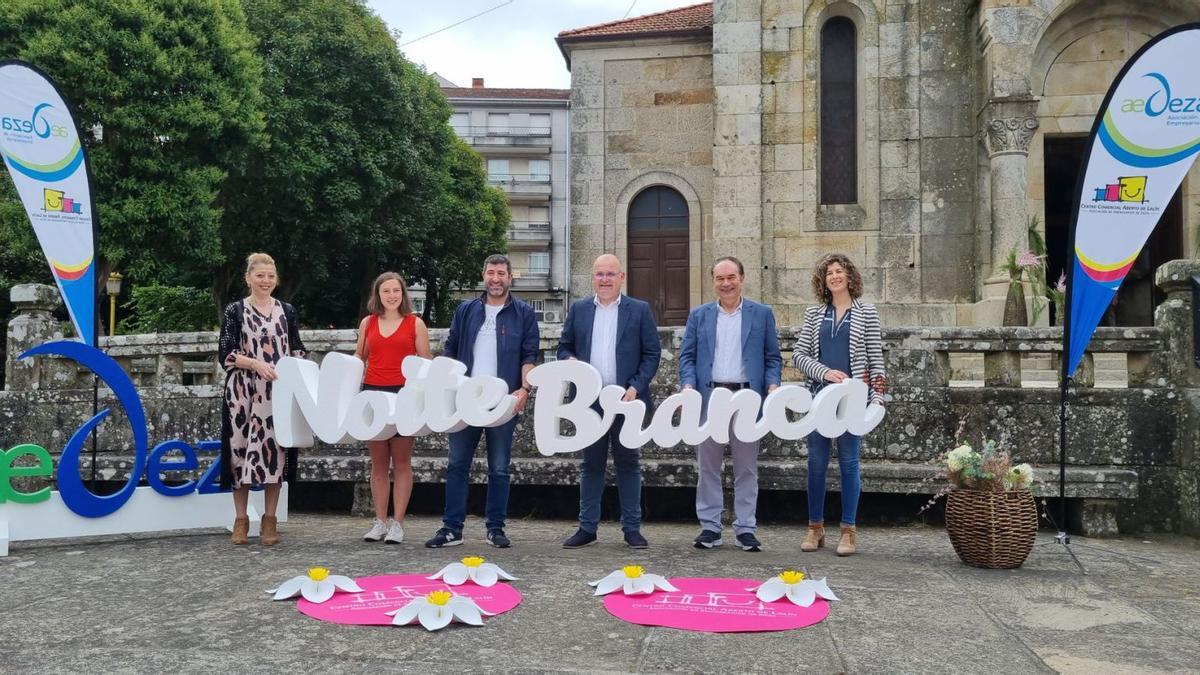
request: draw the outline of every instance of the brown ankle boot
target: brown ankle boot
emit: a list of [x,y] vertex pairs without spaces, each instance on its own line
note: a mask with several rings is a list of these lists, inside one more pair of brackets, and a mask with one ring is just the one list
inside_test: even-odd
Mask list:
[[264,546],[273,546],[279,542],[279,538],[277,530],[277,516],[263,516],[261,521],[260,530],[260,544]]
[[855,542],[856,530],[855,526],[841,526],[841,536],[836,550],[837,556],[848,556],[856,553],[856,547]]
[[248,543],[249,521],[248,516],[235,517],[231,539],[231,543],[235,545],[244,545]]
[[810,523],[805,537],[801,545],[801,551],[808,552],[812,552],[824,546],[825,535],[824,524],[814,524]]

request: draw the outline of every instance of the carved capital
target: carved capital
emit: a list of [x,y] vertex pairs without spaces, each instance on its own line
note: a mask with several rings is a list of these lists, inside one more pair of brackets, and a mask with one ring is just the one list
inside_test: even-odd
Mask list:
[[993,156],[1004,153],[1012,153],[1027,154],[1030,142],[1039,126],[1039,121],[1034,117],[1009,117],[986,120],[983,129],[983,140],[989,156]]

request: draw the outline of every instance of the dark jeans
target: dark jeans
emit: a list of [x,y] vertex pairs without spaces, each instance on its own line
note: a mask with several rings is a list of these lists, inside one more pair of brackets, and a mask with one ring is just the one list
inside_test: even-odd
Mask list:
[[[837,451],[841,486],[842,524],[854,526],[861,489],[860,461],[861,437],[847,432],[837,439]],[[831,454],[832,440],[813,431],[808,438],[808,471],[807,480],[808,518],[811,523],[824,522],[824,506],[826,490],[826,477]]]
[[511,479],[510,468],[513,437],[518,418],[514,417],[502,426],[485,428],[471,427],[449,434],[449,452],[446,482],[446,497],[443,523],[446,528],[461,533],[465,521],[469,483],[469,472],[474,455],[481,436],[486,437],[488,468],[486,507],[486,529],[504,528],[505,524]]
[[580,486],[580,529],[590,533],[596,533],[601,515],[601,501],[606,481],[606,468],[610,447],[612,454],[621,512],[622,531],[639,531],[641,518],[640,500],[641,480],[638,450],[622,446],[618,439],[621,424],[614,424],[602,438],[582,451]]

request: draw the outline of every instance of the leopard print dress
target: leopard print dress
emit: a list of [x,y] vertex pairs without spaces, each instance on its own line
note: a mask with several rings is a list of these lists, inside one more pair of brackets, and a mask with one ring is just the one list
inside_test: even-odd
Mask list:
[[303,357],[303,345],[298,343],[296,327],[290,326],[284,304],[275,299],[270,316],[261,313],[247,300],[234,305],[242,304],[240,343],[225,356],[223,365],[229,373],[225,387],[225,410],[229,452],[228,467],[234,488],[277,483],[283,480],[286,456],[275,440],[272,410],[272,384],[252,370],[235,367],[235,359],[239,354],[275,365],[283,356]]

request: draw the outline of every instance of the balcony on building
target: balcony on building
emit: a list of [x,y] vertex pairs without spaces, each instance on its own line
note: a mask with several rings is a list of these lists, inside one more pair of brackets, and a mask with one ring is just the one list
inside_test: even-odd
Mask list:
[[453,128],[456,134],[481,154],[487,155],[501,152],[505,155],[547,155],[551,152],[552,140],[550,126],[485,126],[487,127],[454,125]]
[[524,290],[529,291],[533,290],[544,291],[550,290],[551,286],[550,271],[548,266],[543,268],[513,268],[513,290],[520,291]]
[[508,196],[511,201],[549,201],[551,194],[551,177],[549,173],[522,174],[502,173],[489,173],[488,181],[491,185],[501,188]]
[[552,240],[551,223],[545,222],[511,221],[507,236],[510,250],[545,250],[549,248]]

